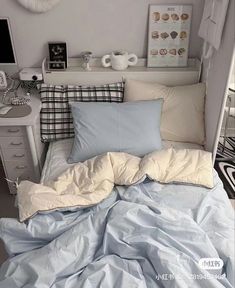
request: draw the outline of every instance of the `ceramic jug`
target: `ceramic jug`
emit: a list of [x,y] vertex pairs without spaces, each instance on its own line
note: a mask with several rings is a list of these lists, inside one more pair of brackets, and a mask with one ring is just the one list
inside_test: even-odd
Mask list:
[[127,52],[123,51],[115,51],[110,54],[112,55],[106,55],[102,57],[102,65],[105,67],[112,67],[112,69],[117,70],[125,70],[128,66],[132,66],[137,64],[138,60],[138,57],[134,54],[128,54]]

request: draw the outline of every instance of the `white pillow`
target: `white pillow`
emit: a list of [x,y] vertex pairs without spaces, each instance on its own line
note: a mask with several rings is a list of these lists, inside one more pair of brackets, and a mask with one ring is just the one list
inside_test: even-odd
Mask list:
[[164,98],[161,121],[161,133],[162,139],[173,141],[197,143],[198,144],[203,145],[205,140],[205,132],[204,109],[206,88],[204,83],[200,83],[192,85],[170,87],[155,83],[155,84],[127,79],[125,84],[124,101],[128,101],[151,100],[159,98]]

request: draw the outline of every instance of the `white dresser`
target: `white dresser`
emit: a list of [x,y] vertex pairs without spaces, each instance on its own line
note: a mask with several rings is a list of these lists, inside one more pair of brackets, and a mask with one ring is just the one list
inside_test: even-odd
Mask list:
[[[16,194],[16,188],[14,182],[28,179],[35,182],[39,182],[43,163],[44,161],[44,146],[40,140],[40,112],[41,104],[39,96],[36,95],[31,97],[30,105],[32,110],[30,114],[24,117],[14,118],[0,118],[0,154],[6,177],[9,181],[8,182],[9,190],[11,194]],[[1,186],[0,191],[1,193]]]

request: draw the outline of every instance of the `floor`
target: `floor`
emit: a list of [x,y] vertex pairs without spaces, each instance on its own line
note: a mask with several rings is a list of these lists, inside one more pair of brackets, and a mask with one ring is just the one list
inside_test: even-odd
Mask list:
[[[14,206],[15,197],[14,196],[9,194],[8,187],[6,182],[4,178],[5,178],[4,172],[0,161],[0,218],[5,217],[12,218],[16,218],[18,214],[18,212],[16,208]],[[7,255],[4,248],[3,244],[0,239],[0,264],[6,260],[7,259]]]
[[221,136],[217,151],[216,159],[215,164],[215,169],[217,170],[218,174],[224,185],[224,189],[225,189],[230,199],[235,199],[235,161],[232,160],[235,159],[235,137],[226,137],[224,143],[224,137]]
[[1,165],[0,166],[0,218],[3,217],[15,218],[18,216],[18,212],[16,208],[17,207],[14,207],[15,200],[15,196],[9,194],[8,186],[6,180],[4,179],[5,177],[3,169]]

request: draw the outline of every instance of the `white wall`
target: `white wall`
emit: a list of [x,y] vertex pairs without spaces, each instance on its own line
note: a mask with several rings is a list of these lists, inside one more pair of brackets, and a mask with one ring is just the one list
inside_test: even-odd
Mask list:
[[[214,55],[211,61],[211,67],[209,71],[208,80],[208,86],[205,116],[206,114],[206,126],[207,138],[206,149],[210,151],[216,150],[218,142],[218,137],[221,129],[223,116],[223,112],[225,103],[225,97],[227,93],[230,71],[232,72],[232,60],[234,48],[235,38],[235,32],[234,34],[235,26],[235,12],[234,0],[230,0],[230,2],[226,19],[222,41],[220,49],[214,53]],[[206,68],[205,66],[203,77],[205,81]]]
[[29,12],[19,5],[16,0],[0,0],[0,16],[7,16],[10,18],[18,61],[20,67],[40,66],[42,60],[47,54],[47,42],[52,41],[66,41],[68,45],[68,51],[70,57],[78,56],[81,51],[88,50],[93,51],[96,56],[101,56],[108,52],[118,49],[122,49],[135,53],[140,57],[145,57],[147,49],[148,6],[150,4],[174,3],[179,4],[193,4],[193,14],[189,56],[200,56],[201,42],[197,35],[198,28],[201,18],[204,0],[135,0],[101,0],[97,1],[91,0],[63,0],[52,10],[44,14],[34,14]]

